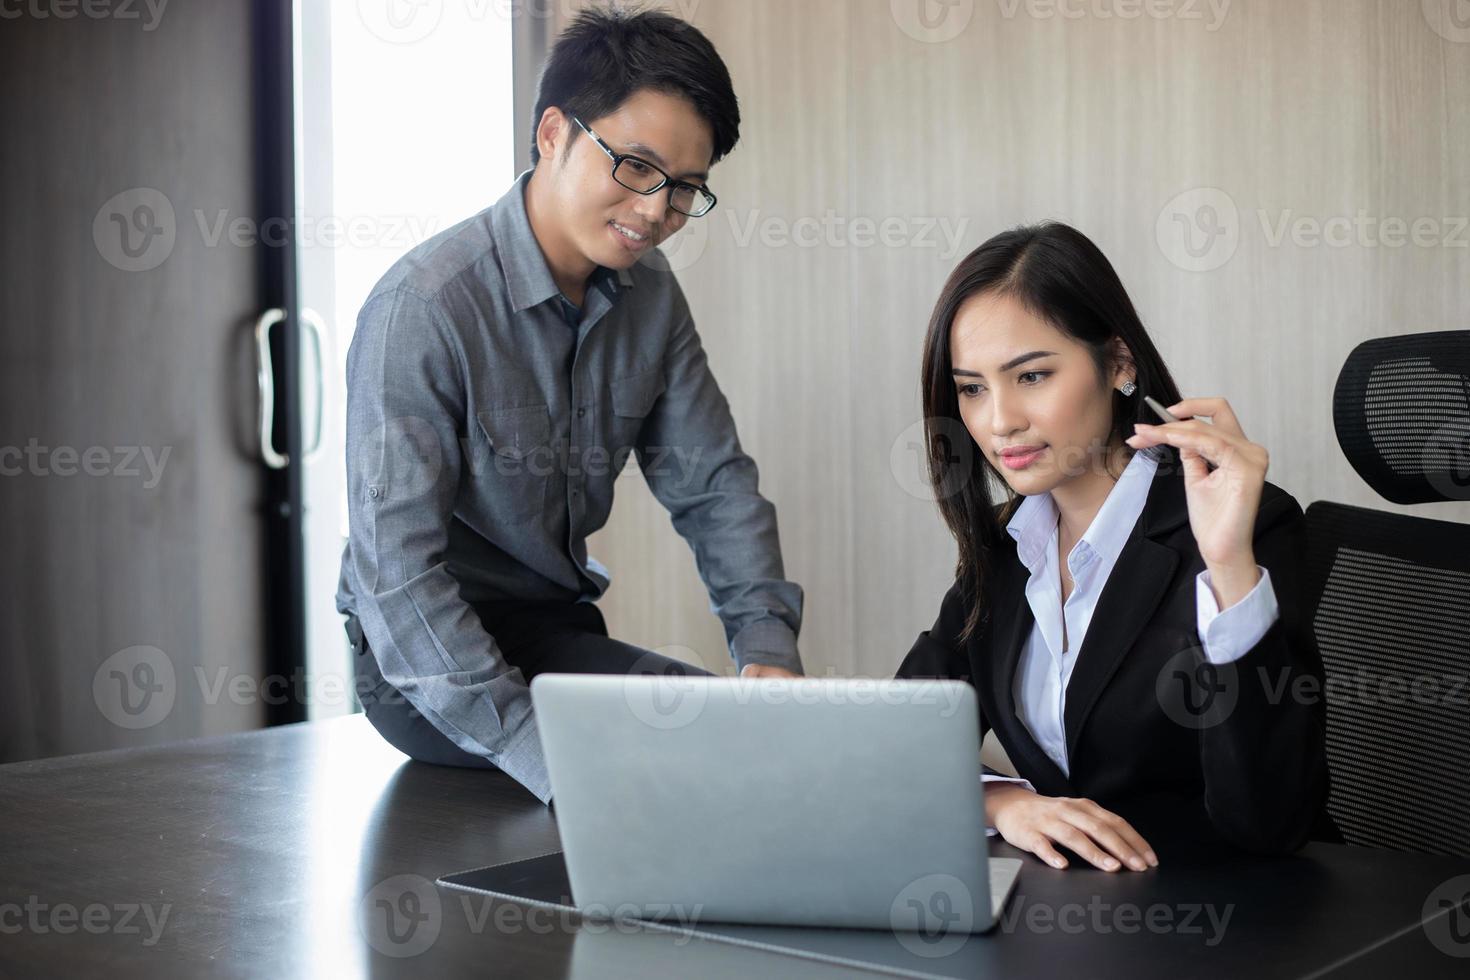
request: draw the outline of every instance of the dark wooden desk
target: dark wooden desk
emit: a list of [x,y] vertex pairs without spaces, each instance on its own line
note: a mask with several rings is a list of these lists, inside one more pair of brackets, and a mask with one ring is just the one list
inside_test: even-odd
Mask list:
[[[540,917],[428,884],[439,911],[425,924],[433,937],[413,956],[387,956],[360,926],[359,909],[399,875],[430,883],[440,874],[547,853],[560,847],[552,814],[502,774],[411,764],[381,741],[360,716],[151,748],[115,751],[0,766],[0,976],[448,976],[452,971],[500,976],[701,976],[840,977],[851,972],[804,959],[659,933],[595,932],[546,913]],[[1066,920],[1039,926],[1022,915],[987,940],[980,972],[1000,975],[1238,976],[1249,961],[1253,977],[1301,976],[1332,967],[1331,976],[1464,976],[1470,974],[1470,911],[1450,912],[1436,944],[1417,917],[1437,886],[1470,872],[1470,862],[1315,845],[1285,862],[1175,859],[1148,875],[1057,872],[1033,861],[1022,871],[1022,912],[1040,903]],[[1121,931],[1115,913],[1074,912],[1069,919],[1062,908],[1168,905],[1177,923],[1190,899],[1235,904],[1224,941],[1209,947],[1201,935]],[[1111,923],[1105,936],[1077,921]]]

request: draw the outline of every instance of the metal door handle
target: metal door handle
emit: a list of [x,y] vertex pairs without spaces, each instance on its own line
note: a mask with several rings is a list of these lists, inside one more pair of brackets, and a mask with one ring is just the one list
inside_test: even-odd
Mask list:
[[284,469],[288,462],[287,456],[277,452],[273,444],[274,410],[274,385],[273,366],[270,347],[270,332],[273,327],[286,319],[285,310],[278,308],[273,308],[265,311],[258,319],[255,326],[255,336],[257,356],[257,376],[259,391],[259,427],[261,456],[266,466],[272,469]]

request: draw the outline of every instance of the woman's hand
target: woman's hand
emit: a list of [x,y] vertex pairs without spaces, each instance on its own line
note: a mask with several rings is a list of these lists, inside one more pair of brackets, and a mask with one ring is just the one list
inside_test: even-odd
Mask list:
[[1061,844],[1100,869],[1116,872],[1124,864],[1136,871],[1158,866],[1158,859],[1151,847],[1134,828],[1121,817],[1086,799],[1045,797],[1016,784],[986,783],[985,792],[989,820],[1007,842],[1036,855],[1057,868],[1066,868],[1067,862],[1056,850],[1053,844]]
[[[1166,408],[1176,416],[1193,416],[1176,423],[1135,426],[1136,434],[1126,441],[1137,450],[1165,443],[1179,449],[1183,468],[1190,523],[1202,559],[1210,571],[1220,609],[1227,608],[1251,590],[1259,578],[1253,550],[1253,532],[1269,461],[1268,450],[1246,438],[1234,412],[1224,398],[1188,398]],[[1210,418],[1214,424],[1207,424],[1199,419]]]

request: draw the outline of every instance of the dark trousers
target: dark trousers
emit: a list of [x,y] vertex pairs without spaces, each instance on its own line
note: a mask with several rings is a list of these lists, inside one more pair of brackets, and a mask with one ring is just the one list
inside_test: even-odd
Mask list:
[[[498,602],[478,604],[474,607],[508,663],[519,668],[528,684],[539,673],[562,673],[706,675],[710,672],[609,637],[601,611],[592,603],[543,602]],[[472,768],[496,768],[488,759],[466,752],[438,730],[384,679],[355,616],[348,616],[345,624],[355,663],[356,687],[368,721],[393,746],[416,761]]]

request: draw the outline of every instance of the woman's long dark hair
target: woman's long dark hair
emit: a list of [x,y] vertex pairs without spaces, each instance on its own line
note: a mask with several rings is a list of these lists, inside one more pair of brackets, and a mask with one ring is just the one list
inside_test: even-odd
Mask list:
[[[923,353],[922,384],[929,476],[942,515],[958,544],[957,579],[970,604],[962,638],[969,638],[988,614],[984,591],[994,550],[1004,535],[1004,527],[1020,500],[973,442],[961,418],[950,352],[950,332],[956,313],[969,298],[986,293],[1007,294],[1090,350],[1104,385],[1117,365],[1118,340],[1131,352],[1138,391],[1130,397],[1113,390],[1113,419],[1107,445],[1110,449],[1132,435],[1134,422],[1157,422],[1141,399],[1147,393],[1167,406],[1181,400],[1177,386],[1144,327],[1118,275],[1102,252],[1082,233],[1063,223],[1048,222],[1009,230],[986,241],[961,261],[945,283],[930,320]],[[991,477],[1007,494],[1001,508],[990,498]]]

